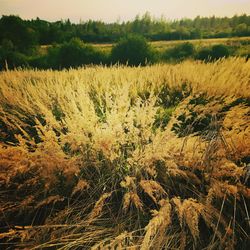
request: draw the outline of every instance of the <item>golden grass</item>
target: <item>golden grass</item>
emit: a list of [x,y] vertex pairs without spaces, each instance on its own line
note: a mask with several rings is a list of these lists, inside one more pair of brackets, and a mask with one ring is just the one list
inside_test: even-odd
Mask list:
[[54,248],[63,249],[151,249],[192,249],[210,249],[246,247],[247,233],[249,229],[249,214],[246,200],[250,198],[249,180],[250,130],[249,122],[250,76],[250,62],[237,57],[206,64],[201,62],[186,61],[176,65],[156,65],[136,68],[124,67],[90,67],[66,71],[46,71],[20,70],[0,72],[0,222],[3,227],[0,232],[0,244],[31,249]]

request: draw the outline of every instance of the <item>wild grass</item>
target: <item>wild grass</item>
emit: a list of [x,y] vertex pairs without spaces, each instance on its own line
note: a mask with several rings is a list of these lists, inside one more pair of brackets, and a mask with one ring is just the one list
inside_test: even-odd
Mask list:
[[239,58],[232,58],[211,63],[185,61],[176,65],[156,65],[136,68],[123,66],[105,67],[89,67],[65,71],[49,71],[19,70],[0,72],[0,237],[1,245],[6,248],[27,249],[240,249],[247,249],[249,226],[249,202],[250,110],[250,62]]

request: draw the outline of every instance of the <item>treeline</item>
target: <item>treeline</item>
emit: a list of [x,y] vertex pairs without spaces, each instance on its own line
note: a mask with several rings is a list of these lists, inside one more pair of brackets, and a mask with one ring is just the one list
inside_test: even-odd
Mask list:
[[143,36],[150,40],[176,40],[208,38],[220,38],[236,36],[250,36],[250,15],[243,15],[230,17],[202,17],[198,16],[194,19],[184,19],[171,21],[164,18],[158,19],[152,18],[148,12],[142,16],[137,16],[133,21],[108,23],[90,20],[85,22],[81,21],[77,24],[71,23],[69,19],[55,22],[50,22],[42,20],[38,18],[34,20],[23,20],[17,16],[3,16],[0,20],[0,43],[7,39],[20,49],[24,49],[27,47],[35,44],[44,45],[67,42],[76,37],[85,42],[99,43],[108,42],[116,42],[122,37],[127,34],[138,34]]

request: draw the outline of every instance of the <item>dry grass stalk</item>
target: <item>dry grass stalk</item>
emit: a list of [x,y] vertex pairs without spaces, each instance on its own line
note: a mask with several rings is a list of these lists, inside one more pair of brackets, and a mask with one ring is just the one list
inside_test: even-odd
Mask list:
[[160,203],[161,207],[159,211],[153,211],[153,217],[145,228],[146,233],[143,239],[142,246],[141,244],[141,249],[144,250],[150,249],[153,244],[156,244],[160,246],[164,238],[165,237],[163,237],[166,232],[167,228],[171,223],[171,205],[169,201],[170,200],[161,200]]
[[90,224],[100,216],[106,201],[112,194],[112,192],[108,192],[110,193],[105,193],[101,195],[101,196],[95,204],[94,207],[91,212],[88,219],[88,223]]
[[167,194],[160,184],[153,180],[141,180],[140,183],[140,185],[144,192],[148,194],[155,203],[158,203],[158,200],[163,197],[163,196]]
[[84,190],[89,188],[90,187],[88,183],[89,182],[85,182],[87,181],[80,179],[82,180],[79,180],[77,184],[73,190],[72,192],[72,196],[78,192],[82,192]]
[[125,193],[125,194],[123,198],[123,209],[126,213],[127,212],[130,206],[130,205],[134,205],[138,210],[143,211],[143,204],[137,193],[133,192],[129,192]]
[[176,212],[177,212],[181,227],[183,228],[185,224],[184,224],[185,222],[188,226],[195,241],[199,238],[199,227],[198,227],[200,215],[204,214],[204,205],[200,203],[193,199],[185,199],[182,203],[179,198],[176,197],[172,199],[172,200],[175,205]]

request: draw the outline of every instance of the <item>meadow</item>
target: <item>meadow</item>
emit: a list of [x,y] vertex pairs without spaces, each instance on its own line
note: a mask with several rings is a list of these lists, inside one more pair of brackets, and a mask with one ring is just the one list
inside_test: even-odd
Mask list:
[[[247,54],[250,50],[249,46],[250,42],[250,37],[235,37],[231,38],[215,38],[186,40],[158,41],[152,41],[148,43],[157,51],[161,53],[168,49],[170,49],[176,46],[177,45],[189,42],[190,43],[194,45],[197,49],[200,49],[206,47],[210,47],[214,45],[221,44],[235,48],[235,53],[238,55]],[[91,43],[91,45],[95,48],[107,53],[110,53],[112,49],[115,45],[115,43]],[[39,49],[39,54],[44,55],[48,53],[48,49],[52,46],[50,45],[42,45]]]
[[143,67],[113,66],[88,66],[81,68],[58,71],[46,70],[7,70],[0,73],[0,248],[12,249],[180,249],[247,249],[249,238],[250,154],[250,61],[243,58],[229,58],[213,62],[185,61],[175,64],[157,64]]
[[[250,50],[248,46],[246,46],[250,44],[250,37],[234,37],[230,38],[214,38],[202,39],[184,40],[158,41],[154,41],[150,42],[153,48],[160,52],[162,52],[167,49],[172,48],[177,45],[180,44],[188,42],[191,43],[199,49],[199,48],[206,47],[211,47],[212,45],[221,44],[230,46],[241,47],[239,46],[244,47],[245,50],[248,51]],[[101,44],[96,43],[92,43],[93,46],[104,51],[109,52],[110,52],[112,48],[114,45],[114,43],[99,43]],[[41,46],[41,53],[46,53],[46,51],[49,46],[44,45],[46,46]]]

